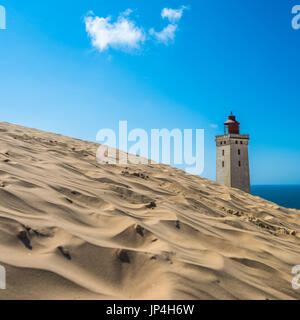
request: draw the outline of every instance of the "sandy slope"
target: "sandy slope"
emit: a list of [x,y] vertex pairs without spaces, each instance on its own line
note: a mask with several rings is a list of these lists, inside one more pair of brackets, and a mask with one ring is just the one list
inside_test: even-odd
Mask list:
[[[0,263],[7,268],[7,290],[0,290],[0,299],[231,299],[300,299],[300,291],[293,290],[291,284],[291,267],[300,263],[300,211],[286,209],[264,200],[195,176],[190,176],[177,169],[163,165],[124,166],[100,165],[95,160],[96,144],[0,122]],[[153,201],[157,207],[150,208]]]

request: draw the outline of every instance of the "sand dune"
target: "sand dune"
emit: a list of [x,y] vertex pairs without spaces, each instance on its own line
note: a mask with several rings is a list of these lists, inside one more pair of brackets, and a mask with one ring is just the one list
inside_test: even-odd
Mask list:
[[0,290],[0,299],[300,299],[300,290],[294,290],[291,285],[293,266],[300,264],[300,211],[284,208],[267,201],[195,176],[188,175],[182,171],[165,165],[139,165],[131,166],[101,165],[96,162],[95,156],[98,144],[92,143],[0,122],[0,264],[7,269],[7,290]]

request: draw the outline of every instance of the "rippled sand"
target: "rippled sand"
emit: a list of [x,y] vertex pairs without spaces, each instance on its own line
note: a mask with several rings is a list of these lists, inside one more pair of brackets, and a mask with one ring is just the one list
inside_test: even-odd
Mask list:
[[0,290],[0,299],[300,299],[300,290],[293,290],[291,285],[292,275],[291,270],[294,265],[300,264],[300,211],[283,208],[270,202],[198,177],[189,175],[180,170],[164,165],[141,165],[129,166],[101,165],[96,162],[95,156],[98,145],[93,143],[0,122],[0,264],[7,269],[7,290]]

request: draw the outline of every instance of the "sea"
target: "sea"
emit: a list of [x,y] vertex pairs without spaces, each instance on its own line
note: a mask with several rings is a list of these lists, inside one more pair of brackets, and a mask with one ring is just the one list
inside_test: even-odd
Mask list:
[[257,196],[258,196],[284,207],[296,209],[300,209],[300,185],[252,185],[251,188],[251,194]]

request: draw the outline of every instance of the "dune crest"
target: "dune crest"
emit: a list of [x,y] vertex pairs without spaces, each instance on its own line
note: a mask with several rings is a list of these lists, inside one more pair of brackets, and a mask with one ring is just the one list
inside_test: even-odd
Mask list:
[[300,299],[300,291],[292,288],[292,267],[300,264],[300,210],[287,209],[262,199],[199,177],[189,175],[178,169],[164,165],[100,165],[96,161],[97,144],[6,123],[0,123],[0,264],[7,269],[7,290],[0,290],[0,299]]

